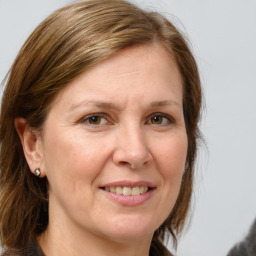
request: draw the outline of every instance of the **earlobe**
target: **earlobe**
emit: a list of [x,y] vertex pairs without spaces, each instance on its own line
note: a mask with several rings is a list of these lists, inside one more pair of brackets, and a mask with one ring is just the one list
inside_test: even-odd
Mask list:
[[24,154],[27,162],[30,168],[31,172],[35,175],[35,170],[40,169],[40,177],[44,177],[45,175],[42,167],[43,163],[42,144],[42,143],[40,134],[31,128],[27,123],[26,119],[22,118],[16,118],[14,122],[15,126],[16,129],[22,144]]

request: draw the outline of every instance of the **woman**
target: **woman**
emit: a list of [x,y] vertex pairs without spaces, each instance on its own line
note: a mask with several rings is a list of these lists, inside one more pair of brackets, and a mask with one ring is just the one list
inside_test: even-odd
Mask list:
[[163,244],[164,238],[170,234],[176,247],[178,236],[183,229],[190,205],[193,181],[193,172],[198,140],[200,136],[198,125],[201,103],[201,91],[197,65],[182,35],[172,24],[159,14],[146,12],[123,0],[89,0],[68,6],[55,12],[37,27],[21,49],[11,69],[2,100],[0,136],[1,141],[0,212],[1,242],[6,255],[171,255]]

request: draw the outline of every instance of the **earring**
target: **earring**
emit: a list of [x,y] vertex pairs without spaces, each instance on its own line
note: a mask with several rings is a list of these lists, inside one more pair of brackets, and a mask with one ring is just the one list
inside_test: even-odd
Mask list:
[[34,175],[38,177],[39,177],[41,173],[39,168],[37,168],[36,170],[35,168]]

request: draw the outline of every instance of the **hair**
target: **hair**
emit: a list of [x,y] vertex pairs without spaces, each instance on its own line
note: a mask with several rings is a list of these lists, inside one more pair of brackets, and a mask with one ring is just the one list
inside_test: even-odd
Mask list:
[[0,123],[0,141],[1,145],[0,158],[0,230],[2,246],[9,248],[21,248],[27,245],[29,241],[45,231],[48,223],[48,209],[47,178],[39,179],[32,175],[23,153],[23,149],[17,132],[14,125],[14,119],[18,117],[25,118],[29,126],[40,131],[43,127],[53,99],[69,83],[80,74],[115,53],[129,47],[157,42],[163,45],[175,59],[183,80],[183,107],[188,143],[186,165],[179,194],[174,208],[164,223],[155,231],[151,249],[158,248],[163,251],[162,244],[166,234],[171,234],[175,247],[177,243],[177,238],[183,229],[190,207],[195,163],[200,134],[198,123],[200,119],[200,113],[202,98],[199,74],[196,62],[185,38],[171,22],[158,13],[145,11],[123,0],[90,0],[72,4],[56,11],[40,24],[29,37],[21,49],[8,74],[2,100]]

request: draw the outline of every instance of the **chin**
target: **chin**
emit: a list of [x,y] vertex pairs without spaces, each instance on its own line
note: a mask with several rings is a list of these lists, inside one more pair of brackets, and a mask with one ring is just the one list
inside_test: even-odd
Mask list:
[[111,234],[109,234],[110,239],[113,241],[120,243],[132,243],[147,239],[151,240],[153,236],[154,232],[154,230],[150,232],[145,230],[139,230],[137,229],[136,231],[126,230],[120,232],[114,232]]
[[152,239],[154,232],[160,225],[159,223],[159,226],[154,224],[152,220],[149,219],[148,221],[144,218],[142,221],[141,218],[137,219],[129,217],[123,219],[123,221],[113,221],[107,228],[105,225],[104,230],[108,230],[107,234],[106,235],[111,238],[111,240],[124,243],[138,241],[143,239],[148,238]]

